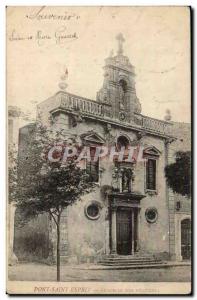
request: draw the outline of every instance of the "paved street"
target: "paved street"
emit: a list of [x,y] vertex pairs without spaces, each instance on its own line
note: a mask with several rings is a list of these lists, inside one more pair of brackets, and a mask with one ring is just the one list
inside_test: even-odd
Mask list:
[[[144,269],[122,270],[85,270],[77,268],[73,268],[70,266],[61,266],[61,281],[98,281],[111,282],[115,281],[124,282],[146,282],[150,281],[155,282],[168,282],[172,281],[183,282],[187,282],[191,280],[191,275],[190,266],[179,266],[170,268],[152,269]],[[29,263],[27,264],[19,264],[15,266],[10,266],[8,272],[10,280],[29,281],[56,281],[56,267],[54,266],[43,265],[34,263]]]

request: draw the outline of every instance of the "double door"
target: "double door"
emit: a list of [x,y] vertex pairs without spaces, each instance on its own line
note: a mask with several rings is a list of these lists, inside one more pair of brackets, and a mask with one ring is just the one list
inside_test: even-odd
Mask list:
[[116,221],[117,239],[117,254],[122,255],[129,255],[133,253],[134,253],[136,246],[136,241],[137,243],[136,236],[136,215],[132,209],[118,208],[117,211]]

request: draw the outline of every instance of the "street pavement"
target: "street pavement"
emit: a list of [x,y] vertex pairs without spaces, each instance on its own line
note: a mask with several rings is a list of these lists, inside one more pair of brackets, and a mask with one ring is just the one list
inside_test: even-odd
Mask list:
[[[113,282],[189,282],[191,279],[191,266],[176,266],[168,268],[163,268],[141,269],[119,270],[114,270],[84,269],[84,264],[80,269],[80,266],[76,267],[67,265],[61,265],[61,282],[80,281],[90,281]],[[56,281],[56,267],[43,264],[33,263],[23,263],[12,266],[9,266],[8,271],[9,280],[24,281]]]

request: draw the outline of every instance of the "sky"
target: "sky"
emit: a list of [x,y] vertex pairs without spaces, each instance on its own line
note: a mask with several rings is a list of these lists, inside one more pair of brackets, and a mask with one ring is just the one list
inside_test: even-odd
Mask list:
[[[36,109],[36,104],[52,96],[59,90],[60,77],[68,70],[67,91],[74,94],[96,100],[96,93],[102,87],[104,61],[113,49],[115,55],[118,47],[116,37],[119,32],[123,34],[125,41],[123,46],[125,55],[129,57],[131,64],[135,67],[136,79],[136,92],[142,106],[142,114],[163,120],[166,109],[170,109],[173,121],[190,122],[190,36],[189,9],[185,7],[110,7],[7,7],[7,104],[17,106],[34,117]],[[59,38],[59,36],[73,36],[78,38]],[[58,15],[62,18],[57,20]]]

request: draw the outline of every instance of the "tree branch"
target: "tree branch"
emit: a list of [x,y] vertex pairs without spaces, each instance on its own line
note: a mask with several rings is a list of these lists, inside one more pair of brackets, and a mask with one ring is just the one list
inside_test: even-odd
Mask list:
[[49,208],[49,212],[53,219],[56,225],[57,227],[58,225],[57,220],[55,218],[53,214],[50,210]]

